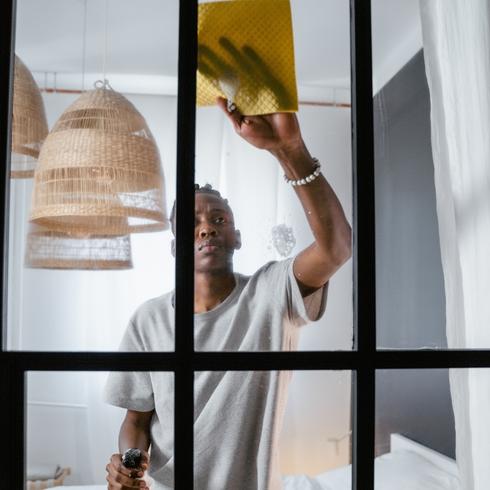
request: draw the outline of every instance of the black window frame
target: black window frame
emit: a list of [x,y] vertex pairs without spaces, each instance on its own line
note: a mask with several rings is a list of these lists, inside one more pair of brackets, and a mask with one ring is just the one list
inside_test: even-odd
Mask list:
[[[373,112],[371,34],[371,0],[350,0],[351,28],[351,62],[353,193],[354,328],[355,350],[342,352],[194,352],[192,303],[187,300],[193,293],[194,161],[195,135],[195,98],[197,35],[197,0],[180,0],[178,89],[177,184],[177,207],[176,306],[175,353],[65,352],[6,351],[6,300],[7,296],[9,171],[5,164],[0,167],[1,206],[0,227],[4,239],[0,241],[0,271],[3,287],[0,315],[2,323],[2,348],[0,355],[2,390],[2,410],[1,427],[6,438],[4,445],[6,467],[2,481],[7,488],[24,488],[26,400],[25,373],[29,371],[169,371],[175,374],[175,489],[186,490],[193,487],[193,374],[197,371],[258,370],[352,370],[352,453],[353,489],[374,490],[375,402],[375,376],[378,369],[490,368],[490,349],[474,350],[380,350],[376,348],[376,309],[374,177]],[[2,5],[3,14],[0,20],[0,145],[5,163],[10,161],[10,141],[16,0],[6,0]]]

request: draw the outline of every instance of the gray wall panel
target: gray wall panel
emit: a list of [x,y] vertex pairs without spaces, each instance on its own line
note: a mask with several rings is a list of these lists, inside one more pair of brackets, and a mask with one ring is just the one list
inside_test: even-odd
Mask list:
[[[430,135],[430,102],[422,52],[420,51],[374,98],[376,205],[377,334],[378,347],[386,348],[446,348],[444,287],[440,252]],[[389,449],[389,433],[398,432],[454,458],[454,421],[451,404],[447,369],[446,370],[380,372],[377,379],[377,454]]]

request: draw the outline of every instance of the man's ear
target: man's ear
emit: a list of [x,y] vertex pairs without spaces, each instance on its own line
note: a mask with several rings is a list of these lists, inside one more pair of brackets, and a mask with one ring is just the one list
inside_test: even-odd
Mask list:
[[174,237],[171,241],[171,253],[174,258],[175,258],[176,254],[176,241]]
[[239,230],[235,230],[235,250],[239,250],[241,248],[242,244],[241,238],[241,234]]

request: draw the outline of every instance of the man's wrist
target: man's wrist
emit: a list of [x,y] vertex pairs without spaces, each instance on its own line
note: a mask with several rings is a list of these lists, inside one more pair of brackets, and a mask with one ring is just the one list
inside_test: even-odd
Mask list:
[[290,145],[279,148],[270,152],[278,159],[279,163],[287,165],[310,158],[311,157],[303,141],[302,141],[295,145]]
[[284,171],[286,178],[294,180],[300,179],[310,174],[314,171],[316,162],[310,154],[304,143],[299,146],[294,148],[287,148],[272,152],[279,162]]
[[294,187],[298,186],[302,186],[310,183],[317,179],[321,173],[321,165],[317,158],[313,158],[314,166],[313,171],[309,174],[297,179],[290,179],[285,173],[284,178],[286,182]]

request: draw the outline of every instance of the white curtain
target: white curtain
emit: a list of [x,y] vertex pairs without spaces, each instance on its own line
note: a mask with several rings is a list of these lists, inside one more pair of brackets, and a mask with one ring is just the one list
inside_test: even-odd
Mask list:
[[[449,348],[477,349],[490,347],[490,98],[490,5],[488,0],[420,0],[423,31],[424,53],[431,100],[432,141],[439,227],[446,296],[447,335]],[[490,480],[490,466],[487,461],[490,454],[490,371],[475,370],[451,370],[451,388],[456,424],[456,450],[463,490],[487,490]]]

